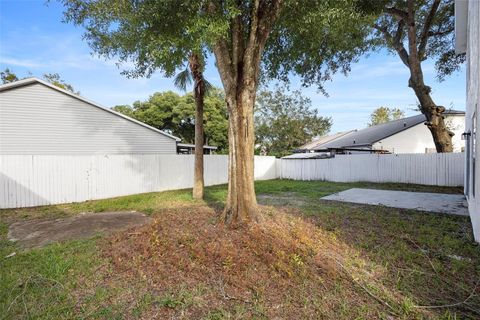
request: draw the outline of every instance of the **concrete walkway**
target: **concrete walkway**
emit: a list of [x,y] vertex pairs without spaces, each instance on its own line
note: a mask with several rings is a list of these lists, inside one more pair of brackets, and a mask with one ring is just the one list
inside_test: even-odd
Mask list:
[[467,204],[464,195],[458,194],[446,194],[434,193],[412,192],[384,190],[367,189],[354,188],[337,193],[321,198],[323,200],[330,200],[354,203],[374,205],[381,205],[389,207],[424,211],[450,214],[468,216]]
[[86,238],[91,237],[99,233],[106,234],[116,231],[124,230],[133,227],[137,227],[149,223],[152,219],[141,213],[137,212],[105,212],[101,213],[93,213],[81,214],[71,217],[52,220],[47,220],[43,219],[23,221],[14,223],[9,227],[8,238],[11,241],[17,242],[20,246],[26,248],[41,247],[51,243],[68,240]]

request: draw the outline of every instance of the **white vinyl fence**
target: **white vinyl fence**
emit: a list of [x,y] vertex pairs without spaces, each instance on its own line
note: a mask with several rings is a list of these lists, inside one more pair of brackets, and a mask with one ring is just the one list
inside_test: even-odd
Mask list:
[[[75,202],[149,192],[189,188],[193,186],[193,175],[194,155],[139,155],[93,155],[89,156],[35,155],[0,155],[0,209],[24,207]],[[338,155],[334,158],[309,160],[276,159],[272,157],[255,156],[255,180],[265,180],[279,178],[299,180],[324,180],[338,182],[351,182],[360,181],[409,183],[444,186],[463,186],[464,162],[464,155],[460,153],[451,154],[353,155]],[[217,155],[205,155],[205,180],[206,186],[227,183],[227,156]]]
[[[0,208],[13,208],[76,202],[149,192],[189,188],[193,186],[194,155],[140,155],[114,155],[70,156],[56,155],[52,156],[40,155],[0,155]],[[222,184],[227,182],[227,167],[228,157],[221,155],[205,155],[205,185]],[[277,175],[276,170],[276,159],[272,157],[255,157],[255,179],[260,180],[275,179]]]
[[338,182],[356,182],[360,181],[409,183],[442,186],[464,186],[464,168],[465,162],[463,153],[435,153],[433,154],[407,154],[377,155],[373,154],[355,155],[337,155],[333,158],[327,159],[286,159],[278,160],[277,171],[279,178],[299,180],[324,180]]

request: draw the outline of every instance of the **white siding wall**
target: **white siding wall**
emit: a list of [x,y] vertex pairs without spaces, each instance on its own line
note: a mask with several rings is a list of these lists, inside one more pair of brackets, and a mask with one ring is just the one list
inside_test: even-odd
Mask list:
[[[422,123],[408,129],[386,138],[374,144],[372,148],[387,150],[393,153],[401,154],[402,153],[425,153],[426,148],[431,149],[435,149],[435,147],[431,133],[425,125]],[[447,116],[445,121],[447,125],[455,134],[452,139],[454,150],[454,152],[460,152],[465,143],[461,139],[461,135],[464,131],[465,125],[465,116]]]
[[[121,196],[140,193],[189,188],[193,186],[194,155],[77,155],[73,156],[43,155],[5,155],[0,157],[0,208],[12,208],[76,202]],[[205,185],[212,185],[227,183],[227,172],[228,156],[216,155],[205,155]],[[276,162],[274,157],[263,157],[255,156],[255,179],[260,180],[275,179],[277,175],[276,170]]]
[[51,155],[55,154],[68,155],[107,154],[176,154],[176,143],[174,139],[123,118],[41,84],[37,83],[0,92],[0,155],[19,155],[24,154]]
[[464,173],[464,153],[434,153],[432,154],[415,154],[381,155],[370,154],[356,155],[336,155],[335,158],[327,159],[294,160],[288,159],[283,159],[278,162],[277,172],[280,178],[299,180],[322,180],[338,182],[356,182],[360,181],[408,183],[444,186],[462,186]]
[[[470,185],[470,195],[468,196],[469,210],[476,241],[480,242],[480,160],[479,128],[480,118],[480,27],[480,1],[474,0],[468,1],[467,40],[467,93],[466,116],[466,131],[473,132],[473,116],[476,115],[476,120],[477,126],[476,130],[477,134],[476,141],[476,167],[474,172],[471,167],[466,169],[470,171],[470,181],[465,182]],[[475,185],[476,194],[471,194],[473,182]],[[473,179],[473,173],[475,173],[475,179]]]

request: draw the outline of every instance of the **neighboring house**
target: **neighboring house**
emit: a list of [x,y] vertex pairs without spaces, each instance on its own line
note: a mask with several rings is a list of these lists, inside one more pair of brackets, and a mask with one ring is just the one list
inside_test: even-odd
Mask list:
[[455,0],[455,40],[456,54],[466,53],[467,61],[466,65],[467,83],[466,115],[465,120],[466,155],[465,178],[464,190],[467,198],[474,235],[477,242],[480,242],[480,193],[478,183],[480,180],[480,164],[476,159],[479,152],[478,140],[476,139],[477,123],[479,122],[480,92],[480,1],[476,0]]
[[[424,114],[418,115],[368,127],[364,129],[350,131],[331,136],[326,137],[325,141],[319,140],[319,143],[311,143],[306,145],[309,152],[327,152],[331,154],[381,153],[432,153],[436,151],[432,136],[429,130],[424,123],[426,120]],[[459,152],[463,151],[463,143],[461,140],[461,136],[464,130],[464,121],[465,113],[461,111],[449,110],[444,113],[446,118],[445,120],[450,130],[454,132],[453,142],[454,152]],[[304,149],[299,151],[305,153]]]
[[[177,153],[180,154],[194,154],[195,152],[195,145],[193,144],[181,143],[177,143]],[[217,147],[215,146],[204,145],[203,148],[204,154],[214,154],[214,153],[217,149]]]
[[176,154],[178,138],[155,128],[101,106],[84,98],[59,88],[47,82],[34,78],[29,78],[0,86],[0,155],[68,155],[117,154]]
[[296,150],[294,151],[297,153],[305,152],[306,153],[311,152],[315,152],[316,148],[324,144],[339,138],[350,133],[354,132],[356,130],[351,130],[349,131],[339,132],[335,134],[322,136],[310,142],[303,145]]

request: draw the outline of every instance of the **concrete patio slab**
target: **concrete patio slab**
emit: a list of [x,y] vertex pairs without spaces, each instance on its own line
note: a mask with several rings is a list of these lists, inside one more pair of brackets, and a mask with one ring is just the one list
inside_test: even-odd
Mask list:
[[450,194],[430,193],[383,190],[353,188],[344,191],[320,198],[323,200],[330,200],[354,203],[374,205],[381,205],[389,207],[407,209],[411,209],[423,211],[468,216],[468,210],[466,200],[463,194]]
[[73,217],[50,220],[41,219],[16,222],[9,226],[8,239],[17,243],[22,247],[26,248],[41,247],[54,242],[91,237],[99,233],[106,234],[150,223],[151,219],[142,213],[131,211],[129,212],[109,212],[81,214]]

